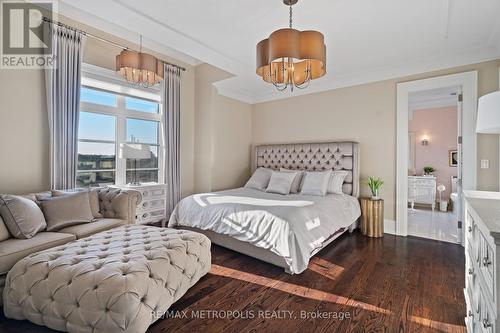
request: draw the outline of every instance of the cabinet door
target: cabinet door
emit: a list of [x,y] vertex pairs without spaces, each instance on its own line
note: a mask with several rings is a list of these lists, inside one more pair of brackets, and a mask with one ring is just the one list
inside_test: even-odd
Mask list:
[[416,202],[420,203],[431,204],[434,202],[433,199],[434,195],[433,194],[434,189],[430,187],[417,187],[417,197]]

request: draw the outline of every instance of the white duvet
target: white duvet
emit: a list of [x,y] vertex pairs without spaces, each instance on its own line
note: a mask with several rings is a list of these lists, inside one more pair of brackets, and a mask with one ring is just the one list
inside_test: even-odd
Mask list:
[[350,227],[360,217],[360,208],[357,198],[347,195],[330,194],[324,197],[299,195],[299,194],[286,195],[274,194],[246,188],[240,188],[225,191],[192,195],[184,199],[176,206],[168,224],[169,227],[184,226],[214,231],[271,251],[284,258],[292,273],[300,273],[306,269],[310,258],[316,249],[321,248],[324,241],[341,229]]

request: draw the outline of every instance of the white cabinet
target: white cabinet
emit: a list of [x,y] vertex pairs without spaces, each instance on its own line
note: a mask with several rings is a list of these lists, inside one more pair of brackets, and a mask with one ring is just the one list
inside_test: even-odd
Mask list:
[[142,201],[138,204],[136,212],[136,224],[144,224],[160,222],[166,219],[166,209],[167,189],[165,184],[145,183],[137,186],[123,186],[122,188],[135,190],[140,192],[142,196]]
[[496,332],[499,326],[498,315],[500,309],[499,270],[500,265],[497,254],[500,244],[500,192],[497,199],[477,197],[483,195],[491,196],[493,192],[489,192],[464,191],[465,197],[465,247],[466,277],[464,293],[467,311],[465,315],[465,320],[468,332]]
[[408,176],[408,201],[411,205],[412,210],[414,207],[415,203],[420,204],[427,204],[431,205],[433,210],[435,209],[436,193],[436,178],[432,176]]

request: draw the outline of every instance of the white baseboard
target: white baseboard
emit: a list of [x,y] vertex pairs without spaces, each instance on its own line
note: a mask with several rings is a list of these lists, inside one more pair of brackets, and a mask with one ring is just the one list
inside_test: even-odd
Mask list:
[[396,235],[396,221],[394,220],[384,219],[384,233],[395,235]]

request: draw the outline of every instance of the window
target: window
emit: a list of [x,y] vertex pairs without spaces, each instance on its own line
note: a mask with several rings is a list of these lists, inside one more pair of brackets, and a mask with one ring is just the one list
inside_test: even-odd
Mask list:
[[[161,164],[161,156],[162,148],[160,138],[162,121],[158,93],[155,101],[150,91],[146,99],[139,89],[126,89],[127,93],[122,95],[120,87],[115,85],[107,85],[116,89],[105,90],[100,87],[89,86],[83,85],[81,89],[81,105],[79,127],[78,160],[77,171],[77,186],[81,187],[94,186],[106,184],[123,184],[132,182],[136,179],[140,182],[160,182],[162,178],[159,172]],[[146,159],[125,159],[120,156],[120,146],[128,143],[139,143],[149,147],[150,157]],[[132,94],[137,91],[137,95]]]
[[159,139],[158,133],[159,131],[159,123],[155,121],[143,120],[131,118],[127,118],[126,129],[128,143],[139,143],[148,145],[150,149],[150,158],[136,161],[131,159],[127,159],[127,168],[126,179],[127,183],[133,182],[133,177],[137,177],[138,182],[158,181],[158,161]]

